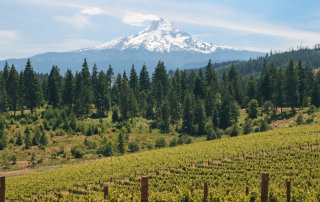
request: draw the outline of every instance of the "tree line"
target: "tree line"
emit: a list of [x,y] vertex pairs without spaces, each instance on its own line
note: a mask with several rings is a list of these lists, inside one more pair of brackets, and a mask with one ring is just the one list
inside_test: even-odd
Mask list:
[[98,118],[106,117],[112,111],[112,121],[117,122],[126,122],[132,118],[140,116],[154,120],[152,127],[158,128],[163,132],[169,132],[171,124],[178,131],[194,136],[207,134],[212,139],[219,138],[222,130],[238,124],[239,108],[247,108],[251,100],[257,100],[257,105],[262,106],[267,102],[271,102],[274,110],[278,108],[289,107],[293,110],[297,107],[307,107],[310,101],[315,107],[320,107],[320,72],[315,73],[313,69],[305,65],[300,61],[296,64],[292,58],[288,61],[285,68],[277,67],[273,61],[269,66],[265,57],[259,77],[250,76],[247,82],[243,80],[233,62],[228,70],[222,73],[221,80],[210,59],[204,70],[199,69],[197,75],[193,69],[188,74],[187,70],[178,70],[170,77],[163,61],[159,61],[153,72],[150,76],[145,64],[138,75],[133,64],[128,77],[126,71],[115,77],[113,69],[110,64],[108,71],[99,71],[96,63],[90,70],[85,58],[81,70],[74,73],[70,69],[62,76],[58,67],[53,66],[48,76],[40,80],[33,70],[30,59],[27,61],[24,71],[18,72],[14,65],[10,66],[6,63],[0,77],[0,100],[1,112],[14,111],[14,117],[17,111],[21,111],[22,116],[25,109],[30,109],[32,114],[39,107],[46,103],[54,108],[68,108],[76,117],[85,117],[92,116]]

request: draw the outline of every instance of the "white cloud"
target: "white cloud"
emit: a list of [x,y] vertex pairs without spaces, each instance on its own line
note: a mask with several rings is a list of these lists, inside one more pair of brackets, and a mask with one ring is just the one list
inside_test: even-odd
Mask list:
[[123,17],[122,22],[129,24],[133,26],[145,26],[145,24],[143,24],[143,22],[148,21],[152,21],[161,19],[156,15],[148,14],[145,15],[140,13],[135,13],[129,12]]
[[211,33],[204,33],[202,34],[192,34],[191,36],[196,38],[197,37],[202,37],[213,36],[213,34]]
[[86,17],[82,15],[78,14],[76,14],[70,17],[62,16],[57,16],[53,18],[56,20],[61,21],[66,23],[71,24],[77,28],[80,29],[84,28],[86,26],[91,24],[90,20]]
[[104,11],[97,7],[93,7],[91,8],[87,8],[80,11],[80,13],[92,15],[98,15],[104,13]]
[[0,30],[0,36],[1,40],[14,39],[18,39],[19,37],[18,33],[15,31],[4,30]]

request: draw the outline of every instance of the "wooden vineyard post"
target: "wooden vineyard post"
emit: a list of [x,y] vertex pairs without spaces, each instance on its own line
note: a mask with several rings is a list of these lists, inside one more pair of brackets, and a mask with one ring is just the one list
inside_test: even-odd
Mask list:
[[204,200],[202,201],[206,202],[207,201],[208,191],[207,182],[204,182]]
[[268,189],[269,177],[269,173],[264,172],[263,174],[262,172],[262,176],[261,191],[261,202],[267,202],[268,200]]
[[289,181],[286,182],[287,186],[287,202],[290,202],[290,190],[291,182]]
[[108,195],[108,186],[105,186],[104,189],[104,198],[105,200]]
[[5,176],[1,176],[0,179],[0,202],[5,202]]
[[249,187],[246,187],[246,196],[250,195],[249,194]]
[[61,195],[62,194],[58,194],[58,202],[60,201]]
[[148,176],[142,176],[141,181],[141,202],[148,202]]
[[195,189],[191,188],[191,193],[192,199],[194,196],[194,190]]
[[226,190],[226,195],[228,196],[230,191],[231,190]]

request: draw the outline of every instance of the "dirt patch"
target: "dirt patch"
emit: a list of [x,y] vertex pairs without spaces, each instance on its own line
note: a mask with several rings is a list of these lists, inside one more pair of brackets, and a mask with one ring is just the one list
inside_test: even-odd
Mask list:
[[7,178],[18,176],[23,175],[34,173],[38,172],[37,170],[33,169],[25,169],[23,170],[12,171],[4,172],[0,172],[0,176],[5,176]]

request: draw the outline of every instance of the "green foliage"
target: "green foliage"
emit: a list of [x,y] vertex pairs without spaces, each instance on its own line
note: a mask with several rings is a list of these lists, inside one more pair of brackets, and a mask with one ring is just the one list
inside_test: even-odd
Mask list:
[[239,135],[240,133],[239,128],[237,123],[235,123],[232,128],[230,135],[232,137],[240,136]]
[[178,145],[178,139],[179,138],[175,137],[171,139],[169,143],[169,147],[174,147]]
[[48,138],[45,133],[46,132],[42,132],[40,138],[39,143],[44,146],[46,146],[49,142]]
[[303,114],[301,113],[300,112],[296,120],[297,125],[302,125],[303,123]]
[[156,141],[155,147],[156,146],[158,148],[162,148],[166,147],[167,144],[165,139],[162,137],[160,139],[159,137]]
[[140,150],[140,147],[138,142],[136,141],[131,141],[128,143],[128,147],[131,153],[132,152],[136,152]]
[[32,140],[30,130],[28,126],[27,125],[24,132],[25,134],[24,142],[25,144],[25,148],[28,149],[32,146]]
[[248,103],[246,111],[250,119],[251,118],[257,118],[259,114],[258,107],[259,109],[258,102],[258,101],[254,99],[252,99],[252,101],[251,99],[249,103]]
[[83,154],[84,156],[85,154],[84,150],[86,146],[85,146],[83,142],[80,142],[72,146],[71,151],[72,155],[76,158],[82,158]]
[[259,131],[263,132],[269,130],[269,126],[267,122],[267,120],[263,119],[260,126],[260,130]]
[[243,134],[250,134],[252,131],[252,119],[248,118],[247,118],[243,127]]

